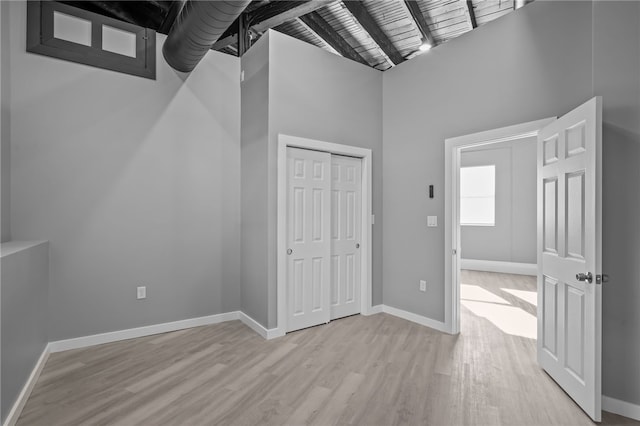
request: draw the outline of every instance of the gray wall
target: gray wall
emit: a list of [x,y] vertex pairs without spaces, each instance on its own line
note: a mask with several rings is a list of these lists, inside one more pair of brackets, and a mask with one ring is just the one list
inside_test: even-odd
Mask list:
[[640,257],[640,192],[638,188],[640,175],[640,2],[594,2],[594,93],[603,97],[603,269],[610,277],[610,282],[603,287],[603,394],[636,404],[640,404],[640,277],[638,273],[638,261]]
[[276,219],[277,140],[278,134],[283,134],[360,147],[372,149],[373,163],[373,210],[376,220],[373,231],[373,305],[380,304],[382,300],[382,172],[382,73],[277,32],[270,32],[270,66],[269,129],[269,203],[268,207],[269,221],[269,273],[268,277],[269,299],[269,327],[276,326]]
[[1,229],[0,242],[5,242],[11,240],[10,231],[10,107],[10,55],[9,57],[10,40],[8,2],[0,2],[0,219]]
[[242,136],[241,165],[242,183],[242,240],[241,249],[242,300],[241,305],[242,311],[266,327],[267,322],[268,230],[267,204],[268,196],[268,185],[267,176],[269,96],[269,38],[272,33],[266,33],[242,58],[242,69],[244,73],[244,80],[241,84]]
[[48,336],[47,318],[49,263],[49,246],[47,242],[31,243],[10,242],[2,245],[0,302],[1,300],[1,377],[1,424],[4,421],[49,341]]
[[536,138],[529,139],[514,141],[465,150],[461,154],[461,167],[495,165],[496,171],[495,226],[461,226],[461,258],[469,259],[536,264],[536,231],[537,227],[536,212]]
[[[384,222],[383,275],[385,304],[438,320],[444,320],[444,139],[533,120],[563,114],[591,97],[591,4],[580,2],[534,2],[523,8],[436,48],[383,74],[384,123],[383,128]],[[439,227],[426,228],[426,215],[438,215]],[[419,292],[419,279],[426,279],[429,287],[426,293]],[[435,185],[435,199],[429,199],[427,193],[428,184]]]
[[[25,52],[25,2],[10,2],[12,95],[11,186],[12,238],[21,240],[48,239],[51,245],[50,338],[56,340],[214,314],[240,309],[239,247],[240,235],[240,108],[239,59],[211,51],[189,76],[175,72],[165,62],[160,51],[164,37],[158,35],[157,81],[76,64]],[[147,300],[136,301],[136,286],[147,285]]]
[[[595,95],[602,95],[604,100],[603,253],[604,270],[612,279],[604,286],[603,307],[603,394],[636,404],[640,403],[640,317],[640,279],[637,272],[637,261],[640,257],[640,200],[635,183],[639,181],[638,166],[640,159],[640,5],[636,2],[535,2],[515,12],[456,39],[384,74],[384,215],[384,282],[394,284],[384,286],[384,303],[441,321],[444,313],[443,255],[444,239],[443,226],[433,229],[425,227],[426,215],[444,215],[442,189],[444,181],[444,138],[452,137],[566,113]],[[418,292],[417,280],[424,277],[432,285],[426,293]],[[424,194],[428,183],[436,184],[436,198],[430,201]]]

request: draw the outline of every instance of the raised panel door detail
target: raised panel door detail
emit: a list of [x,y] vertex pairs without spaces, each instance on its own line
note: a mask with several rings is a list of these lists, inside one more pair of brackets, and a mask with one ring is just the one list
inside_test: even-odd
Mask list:
[[291,219],[293,222],[293,240],[298,243],[302,242],[304,241],[305,219],[305,192],[304,188],[298,188],[293,188],[293,202],[294,210]]
[[341,257],[337,255],[331,255],[331,293],[330,298],[332,306],[338,305],[340,302],[341,275],[342,271],[341,264]]
[[356,278],[356,264],[355,255],[351,254],[345,256],[346,260],[346,288],[345,303],[350,303],[354,301],[355,294]]
[[585,135],[585,124],[587,124],[583,121],[572,126],[565,130],[566,148],[566,156],[569,157],[575,156],[584,152],[585,152],[585,146],[586,142]]
[[543,348],[551,355],[557,358],[557,329],[558,325],[557,320],[558,296],[557,292],[558,286],[557,280],[544,275],[543,280],[543,316]]
[[305,178],[305,161],[302,159],[295,159],[294,162],[293,171],[294,169],[293,176],[294,178],[303,179]]
[[552,137],[543,141],[543,154],[544,152],[543,164],[546,165],[551,164],[558,161],[558,135],[553,135]]
[[352,166],[347,166],[345,167],[346,171],[346,177],[345,181],[348,183],[355,183],[356,181],[356,167]]
[[331,318],[334,319],[355,314],[360,312],[360,288],[361,248],[360,250],[361,220],[362,209],[361,202],[361,175],[362,171],[361,160],[349,157],[332,156],[332,170],[338,170],[341,179],[332,179],[332,192],[337,195],[339,208],[332,208],[332,226],[336,226],[332,232],[337,233],[337,238],[332,238],[332,255],[340,258],[339,264],[340,268],[339,273],[332,273],[332,280],[337,281],[330,287],[339,293],[337,297],[330,296],[335,303],[331,305]]
[[324,198],[324,190],[315,188],[312,190],[313,194],[313,242],[319,242],[323,240],[323,229],[326,218],[324,216],[323,202]]
[[[538,289],[544,293],[539,295],[537,355],[539,364],[568,395],[596,422],[600,422],[602,403],[602,283],[579,281],[576,274],[590,273],[595,276],[602,273],[602,119],[602,99],[596,97],[545,126],[538,133],[538,166],[537,171],[538,191]],[[558,161],[548,162],[551,157],[544,144],[557,136]]]
[[341,204],[340,191],[332,190],[331,195],[331,236],[332,240],[338,239],[340,235],[341,223],[339,215],[341,208]]
[[293,297],[294,303],[293,311],[295,315],[299,315],[304,314],[304,259],[297,259],[293,261],[293,269],[294,273],[292,278],[294,295]]
[[295,148],[287,148],[287,254],[287,283],[286,287],[287,313],[286,331],[292,331],[328,322],[330,318],[330,306],[331,258],[331,177],[329,172],[331,168],[331,156],[326,153]]
[[558,239],[558,206],[557,202],[558,190],[558,183],[557,179],[551,179],[544,182],[543,205],[543,230],[544,250],[553,253],[557,253],[558,247],[557,241]]
[[350,240],[355,240],[355,235],[357,218],[356,205],[356,193],[353,191],[345,191],[346,203],[346,228],[344,238]]
[[313,178],[316,180],[320,180],[324,179],[324,165],[323,163],[318,161],[314,161],[313,164]]
[[337,164],[333,164],[331,165],[332,181],[335,182],[339,182],[341,179],[341,175],[340,170],[341,172],[340,166]]
[[323,265],[324,259],[318,257],[312,259],[312,303],[311,310],[315,312],[323,308],[323,302],[322,297],[325,284],[323,278]]
[[585,178],[584,171],[578,172],[566,175],[566,221],[565,232],[567,252],[568,256],[580,259],[584,259],[585,242],[584,238],[585,228]]
[[564,332],[566,345],[565,346],[565,367],[579,380],[584,383],[584,353],[585,331],[584,325],[585,303],[584,291],[569,285],[565,287],[565,328]]

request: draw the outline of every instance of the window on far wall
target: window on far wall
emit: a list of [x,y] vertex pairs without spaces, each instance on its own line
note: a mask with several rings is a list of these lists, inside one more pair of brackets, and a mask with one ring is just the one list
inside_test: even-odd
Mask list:
[[489,166],[460,167],[460,224],[468,226],[495,226],[495,165],[487,165]]

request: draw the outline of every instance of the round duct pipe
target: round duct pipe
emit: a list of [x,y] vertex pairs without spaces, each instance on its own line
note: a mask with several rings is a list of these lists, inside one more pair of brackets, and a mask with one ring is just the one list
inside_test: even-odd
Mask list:
[[172,26],[163,47],[163,54],[166,61],[175,69],[182,72],[191,72],[211,47],[243,11],[252,0],[240,0],[234,1],[212,0],[208,1],[196,0],[187,0],[184,6]]

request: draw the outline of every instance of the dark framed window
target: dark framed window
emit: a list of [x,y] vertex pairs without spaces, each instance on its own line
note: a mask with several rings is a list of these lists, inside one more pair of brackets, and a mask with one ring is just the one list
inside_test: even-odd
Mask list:
[[27,51],[79,63],[152,79],[156,77],[156,60],[155,31],[53,1],[35,1],[29,0],[27,8]]

